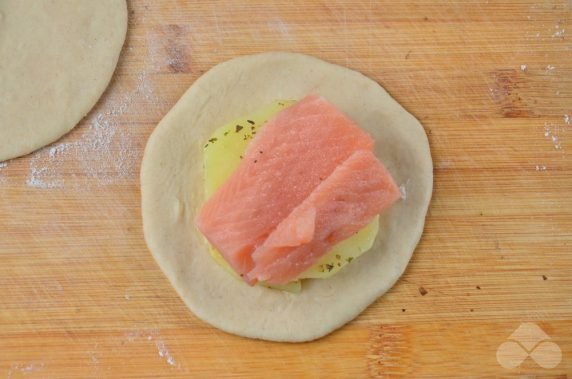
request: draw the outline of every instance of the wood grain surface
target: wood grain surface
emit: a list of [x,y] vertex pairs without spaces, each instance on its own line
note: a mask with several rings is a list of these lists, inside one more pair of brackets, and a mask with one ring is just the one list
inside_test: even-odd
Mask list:
[[[572,115],[572,11],[568,1],[530,0],[236,1],[131,0],[128,36],[114,79],[97,106],[72,132],[53,145],[31,155],[0,165],[0,378],[164,378],[214,377],[419,378],[515,377],[572,378],[572,125],[565,115]],[[254,341],[226,334],[202,322],[187,310],[153,260],[142,237],[138,172],[146,140],[161,118],[200,75],[218,63],[237,56],[271,50],[303,52],[362,72],[379,82],[424,125],[429,136],[435,165],[435,191],[423,238],[405,274],[395,287],[346,327],[316,342],[296,345]],[[541,368],[538,353],[513,369],[503,368],[509,358],[496,350],[525,322],[537,324],[561,350],[560,363],[554,368]],[[554,348],[548,357],[559,363]]]

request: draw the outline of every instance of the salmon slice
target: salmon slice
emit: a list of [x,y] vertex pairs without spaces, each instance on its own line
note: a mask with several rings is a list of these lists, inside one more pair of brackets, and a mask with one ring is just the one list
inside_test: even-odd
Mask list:
[[370,150],[361,150],[355,152],[345,161],[281,222],[262,245],[253,252],[254,269],[246,276],[249,281],[265,281],[270,284],[285,284],[295,279],[329,251],[337,243],[349,237],[367,225],[373,218],[400,198],[400,191],[389,173]]
[[[372,150],[374,141],[368,135],[326,100],[316,95],[311,95],[279,113],[262,128],[250,143],[238,168],[201,209],[197,218],[197,227],[239,275],[245,275],[253,269],[252,253],[263,243],[276,227],[284,219],[313,192],[315,188],[333,172],[335,168],[357,150]],[[312,236],[300,236],[301,240],[308,239]]]

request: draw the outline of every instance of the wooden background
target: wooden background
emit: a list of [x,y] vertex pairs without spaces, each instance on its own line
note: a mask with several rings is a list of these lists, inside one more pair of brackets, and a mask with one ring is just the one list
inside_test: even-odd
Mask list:
[[[157,378],[222,377],[399,377],[530,377],[563,378],[572,377],[572,127],[564,118],[572,113],[572,11],[567,1],[530,0],[240,1],[130,0],[130,17],[127,41],[113,81],[97,106],[69,135],[37,153],[0,165],[0,378],[102,378],[106,377]],[[138,175],[145,142],[161,118],[202,72],[234,56],[272,50],[301,51],[360,71],[378,81],[426,126],[435,163],[435,191],[423,238],[403,279],[387,294],[346,327],[317,342],[295,345],[253,341],[225,334],[201,322],[186,309],[147,251],[142,235]],[[529,357],[518,369],[504,369],[497,361],[496,350],[522,322],[535,322],[561,347],[562,361],[555,369],[542,369]]]

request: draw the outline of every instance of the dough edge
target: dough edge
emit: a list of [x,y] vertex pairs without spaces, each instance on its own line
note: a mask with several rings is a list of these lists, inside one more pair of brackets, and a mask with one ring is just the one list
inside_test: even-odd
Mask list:
[[[56,3],[53,11],[48,7],[50,20],[55,19],[54,25],[65,25],[65,31],[61,27],[42,29],[40,40],[24,40],[31,44],[37,59],[29,62],[33,70],[38,60],[52,74],[37,82],[27,77],[25,83],[15,83],[19,93],[16,97],[28,99],[25,103],[7,96],[6,109],[0,107],[0,162],[26,155],[58,140],[74,128],[90,111],[96,104],[110,83],[116,68],[127,35],[128,13],[126,0],[99,0],[95,2],[83,2],[80,6],[71,2]],[[50,1],[40,0],[30,9],[30,13],[46,11],[45,7],[53,5]],[[21,66],[15,73],[9,70],[4,73],[6,80],[11,81],[27,73]],[[35,19],[26,13],[26,20],[13,30],[15,34],[21,36],[21,30],[30,27],[28,19]],[[56,40],[60,47],[65,53],[60,54],[45,41]],[[80,48],[82,39],[94,37],[88,41],[95,46],[90,49]],[[22,116],[15,116],[11,110],[18,111]],[[65,100],[60,94],[64,94],[70,98]],[[8,2],[4,5],[10,9],[11,5]],[[69,12],[58,12],[62,8]],[[28,106],[28,102],[39,106]],[[2,129],[1,125],[12,126]]]
[[[148,141],[144,154],[141,171],[142,212],[145,240],[155,259],[189,309],[202,320],[224,331],[246,337],[275,341],[294,342],[310,341],[328,334],[355,318],[372,303],[391,288],[403,273],[420,239],[432,193],[433,169],[428,140],[422,125],[392,98],[379,84],[358,72],[298,53],[271,52],[240,57],[217,65],[197,80],[158,125]],[[305,282],[301,294],[292,294],[259,287],[250,287],[232,278],[210,258],[205,241],[194,225],[195,214],[204,201],[202,175],[202,144],[214,129],[234,118],[246,115],[275,100],[282,99],[298,99],[311,92],[318,93],[336,105],[376,139],[376,154],[390,171],[398,184],[406,185],[407,199],[395,205],[381,216],[380,232],[372,249],[332,278]]]

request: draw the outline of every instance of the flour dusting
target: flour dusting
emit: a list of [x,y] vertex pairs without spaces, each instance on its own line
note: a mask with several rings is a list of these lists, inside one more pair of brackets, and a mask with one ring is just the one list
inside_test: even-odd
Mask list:
[[564,122],[566,125],[570,125],[572,120],[570,115],[566,114],[562,117],[564,118]]
[[92,112],[87,120],[82,121],[83,126],[70,132],[77,137],[71,142],[56,143],[38,151],[31,158],[26,182],[29,187],[48,189],[70,187],[79,191],[87,186],[106,186],[126,178],[133,178],[139,174],[135,171],[139,158],[133,138],[135,130],[133,125],[124,122],[128,115],[135,114],[141,106],[146,106],[148,110],[156,109],[162,103],[157,95],[149,75],[154,69],[156,56],[160,53],[157,48],[157,36],[148,34],[146,44],[150,55],[147,56],[145,70],[134,78],[122,78],[123,88],[119,85],[102,98],[103,104],[99,105],[96,112]]
[[290,38],[289,27],[282,19],[275,17],[268,21],[267,25],[269,29],[277,32],[282,36],[288,38]]
[[174,357],[170,352],[166,344],[160,336],[160,330],[153,329],[151,330],[137,330],[126,332],[125,337],[128,342],[133,342],[140,339],[148,341],[153,341],[157,350],[158,356],[166,362],[169,366],[173,366],[180,367],[177,363]]
[[[111,96],[104,104],[102,110],[94,114],[87,120],[88,126],[82,128],[75,133],[82,133],[76,141],[59,143],[42,149],[35,153],[30,161],[28,174],[26,182],[29,187],[44,189],[64,188],[67,180],[71,180],[75,189],[80,189],[93,182],[85,179],[95,179],[95,185],[109,185],[119,179],[126,178],[136,175],[134,171],[138,157],[137,158],[132,137],[132,127],[128,125],[120,125],[120,117],[127,113],[133,104],[144,100],[148,102],[158,103],[157,97],[147,76],[144,72],[138,76],[134,89],[127,93]],[[64,167],[73,173],[65,175]],[[81,172],[76,177],[75,172]]]
[[553,27],[558,30],[552,34],[552,38],[564,38],[565,33],[566,29],[561,27],[562,26],[558,23]]
[[536,165],[535,168],[536,171],[546,171],[547,169],[548,168],[544,165]]
[[551,71],[555,70],[556,67],[554,65],[550,64],[546,66],[546,71]]
[[544,137],[551,142],[555,150],[563,150],[562,140],[564,136],[564,133],[566,133],[568,128],[566,122],[564,125],[560,125],[549,123],[544,123]]
[[159,72],[165,63],[163,57],[164,42],[160,35],[156,33],[148,31],[146,35],[147,44],[148,60],[150,61],[152,70]]
[[60,155],[64,154],[67,149],[71,144],[67,143],[64,143],[60,144],[50,148],[48,154],[50,159],[51,158],[55,158]]
[[528,69],[527,65],[526,64],[522,64],[520,65],[520,69],[522,72],[526,72]]
[[156,346],[158,350],[158,354],[161,358],[165,359],[167,363],[171,366],[175,366],[176,362],[174,358],[170,353],[166,345],[163,341],[159,340],[155,342]]
[[437,161],[435,164],[435,168],[438,169],[447,169],[451,167],[452,163],[450,160],[440,160],[442,161]]
[[61,167],[61,162],[48,166],[41,163],[36,166],[39,154],[36,154],[32,159],[30,163],[30,169],[26,181],[28,187],[44,189],[62,188],[64,185],[64,180],[54,169],[55,166]]
[[174,73],[184,73],[189,71],[191,58],[191,48],[189,43],[190,35],[190,27],[176,24],[161,25],[158,31],[149,31],[146,33],[147,47],[147,58],[153,71],[156,72],[163,72],[168,71]]
[[132,342],[141,337],[141,332],[136,330],[137,331],[130,331],[125,334],[125,337],[128,342]]
[[2,170],[8,166],[8,163],[6,162],[0,162],[0,183],[3,183],[6,179],[2,173]]
[[45,367],[45,364],[42,362],[34,362],[27,364],[12,364],[7,374],[6,378],[9,379],[16,377],[26,376],[27,375],[39,371]]

